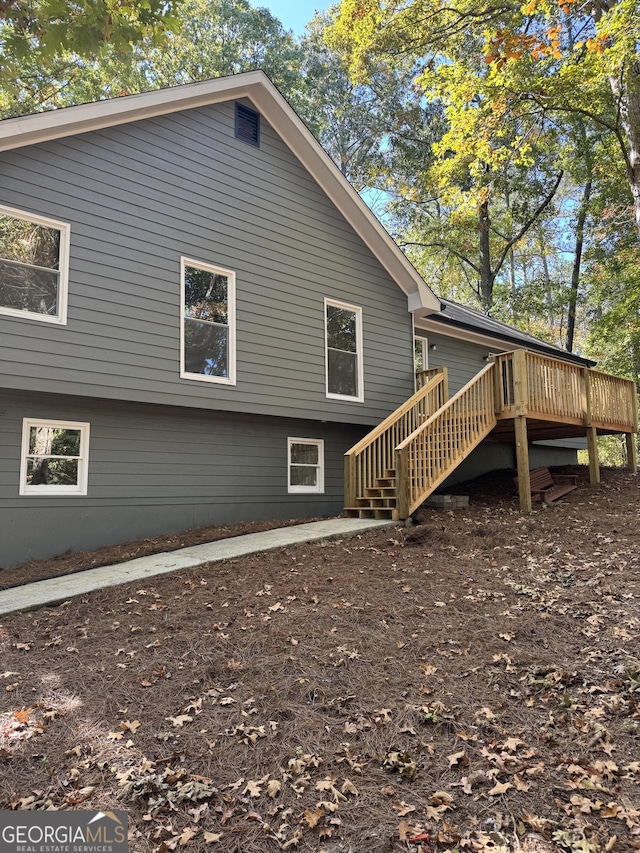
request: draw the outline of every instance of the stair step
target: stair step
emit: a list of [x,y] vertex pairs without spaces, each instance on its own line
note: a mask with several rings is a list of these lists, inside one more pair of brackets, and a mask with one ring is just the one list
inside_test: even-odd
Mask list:
[[366,488],[365,493],[363,497],[367,498],[386,497],[396,497],[396,489],[391,487],[374,487],[372,488]]
[[398,520],[397,509],[394,507],[348,507],[344,508],[345,517],[352,518],[385,520],[383,519]]
[[376,478],[374,482],[376,488],[395,488],[395,478]]
[[392,507],[397,507],[397,500],[395,495],[385,497],[373,497],[357,498],[356,503],[359,508]]

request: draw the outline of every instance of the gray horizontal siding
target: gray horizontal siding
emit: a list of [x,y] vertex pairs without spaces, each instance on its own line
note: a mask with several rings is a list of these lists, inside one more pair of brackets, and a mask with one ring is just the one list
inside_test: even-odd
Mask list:
[[[143,121],[0,154],[0,203],[71,222],[69,315],[66,328],[0,315],[0,386],[236,412],[247,412],[374,425],[412,392],[411,324],[405,296],[275,132],[263,121],[259,150],[234,138],[234,103],[230,103]],[[237,271],[237,383],[236,387],[179,379],[179,272],[181,255]],[[323,297],[340,300],[363,308],[365,402],[361,404],[327,400],[325,394]]]
[[[116,403],[47,394],[4,392],[0,406],[0,568],[34,559],[183,530],[196,526],[251,520],[339,515],[343,506],[343,453],[362,436],[364,430],[350,425],[321,424],[316,421],[200,411],[133,403]],[[22,423],[24,417],[89,422],[91,430],[89,454],[88,496],[18,496]],[[287,494],[287,437],[317,438],[325,440],[325,494]]]
[[448,368],[449,385],[450,396],[457,392],[488,364],[483,358],[489,353],[489,348],[451,337],[447,337],[422,331],[416,327],[415,335],[427,337],[430,345],[435,345],[435,350],[429,350],[428,359],[428,368],[433,368],[445,366]]

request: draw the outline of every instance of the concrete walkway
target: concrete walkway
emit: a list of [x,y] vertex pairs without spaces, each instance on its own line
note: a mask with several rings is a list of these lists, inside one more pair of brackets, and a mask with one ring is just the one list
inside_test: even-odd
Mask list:
[[74,597],[84,595],[98,589],[117,585],[183,569],[193,568],[208,562],[216,562],[302,543],[318,542],[347,537],[352,537],[372,529],[390,525],[395,522],[341,518],[335,518],[235,537],[173,551],[139,558],[115,565],[100,567],[0,591],[0,616],[62,602]]

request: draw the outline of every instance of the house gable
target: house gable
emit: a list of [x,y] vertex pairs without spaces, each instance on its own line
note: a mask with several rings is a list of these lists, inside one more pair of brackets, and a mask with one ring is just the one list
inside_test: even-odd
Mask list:
[[253,71],[227,77],[103,101],[7,120],[0,122],[0,151],[136,121],[218,103],[245,98],[271,122],[291,150],[341,211],[360,236],[407,295],[410,310],[427,313],[440,310],[439,301],[384,228],[344,177],[294,111],[262,71]]
[[[262,115],[259,149],[235,137],[235,100],[150,117],[19,147],[0,155],[3,192],[0,202],[21,210],[69,222],[71,234],[68,323],[52,330],[36,320],[0,317],[3,347],[0,383],[5,387],[233,411],[298,416],[347,422],[374,423],[411,393],[411,317],[407,309],[407,296],[269,121]],[[237,384],[232,388],[180,378],[180,262],[184,258],[235,272],[237,305]],[[347,302],[363,309],[364,402],[326,399],[324,298]]]

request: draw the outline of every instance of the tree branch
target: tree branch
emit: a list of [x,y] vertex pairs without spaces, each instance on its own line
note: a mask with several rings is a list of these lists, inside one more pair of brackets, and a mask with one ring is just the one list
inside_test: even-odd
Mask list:
[[543,212],[553,199],[558,189],[565,170],[560,170],[550,191],[533,213],[525,222],[518,232],[506,244],[501,254],[495,269],[492,271],[495,278],[503,265],[510,250],[527,232],[539,218]]
[[407,241],[399,244],[401,248],[408,246],[417,246],[423,248],[438,248],[446,250],[470,267],[479,274],[481,269],[468,258],[461,253],[444,243],[439,242],[427,243]]

